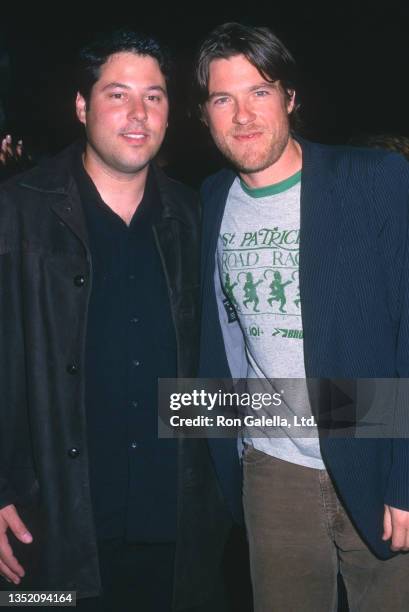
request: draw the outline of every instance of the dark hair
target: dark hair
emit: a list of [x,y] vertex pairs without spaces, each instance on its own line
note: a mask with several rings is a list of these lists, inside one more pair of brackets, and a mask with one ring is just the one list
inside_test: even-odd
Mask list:
[[122,52],[129,52],[144,56],[149,56],[157,60],[161,71],[167,81],[170,75],[171,63],[170,57],[167,49],[160,44],[154,37],[140,32],[126,29],[120,29],[98,37],[89,44],[81,49],[79,53],[77,71],[77,88],[88,104],[93,85],[99,79],[101,66],[105,63],[111,55]]
[[[254,65],[265,79],[273,81],[278,80],[289,99],[296,88],[296,65],[294,59],[288,50],[269,28],[248,26],[237,23],[226,23],[215,28],[202,43],[197,57],[195,75],[197,99],[201,106],[208,98],[209,69],[210,63],[216,59],[227,59],[236,55],[244,55],[250,63]],[[292,116],[298,110],[295,106]]]

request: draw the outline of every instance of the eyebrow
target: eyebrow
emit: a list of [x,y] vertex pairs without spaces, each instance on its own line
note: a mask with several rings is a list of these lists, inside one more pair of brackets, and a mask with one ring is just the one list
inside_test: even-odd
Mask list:
[[208,96],[207,101],[210,101],[216,97],[230,96],[232,94],[228,92],[219,91],[221,92],[213,92]]
[[159,91],[165,95],[166,96],[168,95],[166,89],[160,85],[153,85],[146,88],[146,91]]
[[[103,87],[102,91],[105,91],[109,89],[119,88],[129,90],[133,89],[128,85],[120,82],[112,82],[110,83],[109,83]],[[167,92],[165,88],[160,85],[152,85],[146,88],[145,87],[145,91],[159,91],[162,93],[166,96],[167,96]]]
[[[263,82],[256,85],[250,87],[247,91],[250,92],[255,91],[261,88],[265,88],[274,89],[277,81],[267,82],[268,81],[263,81]],[[207,101],[210,101],[216,97],[231,96],[232,94],[231,92],[218,91],[214,92],[213,92],[208,96]]]

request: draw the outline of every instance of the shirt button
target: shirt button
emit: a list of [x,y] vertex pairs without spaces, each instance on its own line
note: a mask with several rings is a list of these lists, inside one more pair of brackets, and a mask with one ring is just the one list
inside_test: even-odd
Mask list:
[[72,448],[68,450],[68,456],[73,459],[78,457],[80,454],[80,453],[79,449],[75,448]]
[[73,375],[77,374],[78,370],[78,368],[77,364],[73,363],[67,365],[66,370],[69,374]]
[[132,441],[130,445],[131,449],[135,449],[138,448],[138,443],[136,441]]
[[131,319],[131,323],[135,324],[139,322],[139,318],[137,317],[132,317]]
[[138,360],[134,360],[133,359],[132,364],[136,367],[140,366],[140,361]]
[[84,286],[85,284],[85,277],[82,275],[78,275],[74,277],[74,285],[80,288]]
[[138,406],[138,401],[134,400],[133,399],[130,403],[133,408],[139,407]]
[[135,280],[135,276],[134,274],[130,274],[129,276],[129,280]]

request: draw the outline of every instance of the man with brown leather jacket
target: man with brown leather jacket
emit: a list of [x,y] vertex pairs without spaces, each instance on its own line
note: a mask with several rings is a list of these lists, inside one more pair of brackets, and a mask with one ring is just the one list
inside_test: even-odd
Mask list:
[[76,590],[82,608],[89,610],[171,610],[172,590],[176,609],[202,605],[211,595],[229,522],[218,492],[206,446],[201,440],[157,440],[157,377],[195,376],[198,331],[196,327],[198,216],[196,196],[186,187],[168,178],[151,163],[165,136],[168,117],[167,60],[156,40],[123,30],[82,50],[76,113],[86,132],[86,145],[73,145],[46,163],[1,185],[0,196],[0,574],[11,583],[6,589]]

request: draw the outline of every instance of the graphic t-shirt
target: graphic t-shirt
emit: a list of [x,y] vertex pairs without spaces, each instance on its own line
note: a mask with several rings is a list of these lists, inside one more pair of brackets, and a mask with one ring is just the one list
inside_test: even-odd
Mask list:
[[[250,189],[237,177],[229,191],[218,243],[218,268],[224,293],[229,302],[230,321],[237,317],[244,336],[248,366],[247,377],[260,379],[257,383],[259,391],[282,392],[283,405],[279,408],[279,413],[291,426],[266,430],[260,427],[256,435],[252,428],[252,439],[245,440],[258,449],[282,460],[324,470],[316,427],[302,428],[303,434],[309,437],[302,437],[293,423],[312,416],[305,379],[299,272],[300,202],[301,171],[293,176],[277,184],[261,189]],[[269,408],[263,412],[267,417],[277,413],[277,409]]]

